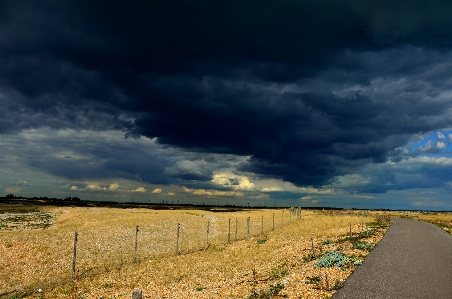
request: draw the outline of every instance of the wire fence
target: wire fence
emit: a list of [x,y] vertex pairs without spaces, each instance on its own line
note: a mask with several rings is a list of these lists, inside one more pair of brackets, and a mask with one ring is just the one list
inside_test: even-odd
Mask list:
[[[247,216],[242,213],[231,218],[219,217],[210,214],[206,215],[192,214],[190,218],[182,219],[166,219],[158,222],[140,223],[133,227],[127,227],[104,228],[80,232],[74,232],[74,240],[72,258],[72,278],[87,276],[121,267],[128,264],[168,256],[186,254],[197,251],[209,249],[208,248],[254,237],[282,227],[294,221],[302,219],[301,208],[291,208],[284,210],[276,210],[271,214]],[[193,216],[202,217],[193,221]]]

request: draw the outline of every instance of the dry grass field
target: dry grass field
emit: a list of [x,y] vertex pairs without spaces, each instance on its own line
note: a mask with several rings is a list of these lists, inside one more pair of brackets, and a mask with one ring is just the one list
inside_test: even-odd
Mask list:
[[401,212],[397,213],[391,213],[391,217],[399,217],[427,222],[434,224],[448,232],[450,234],[452,234],[452,212]]
[[[376,222],[376,215],[357,211],[318,211],[302,210],[302,220],[288,210],[254,209],[229,212],[219,209],[215,211],[199,210],[155,210],[143,208],[125,209],[94,207],[68,207],[0,205],[0,298],[130,298],[133,290],[138,288],[142,290],[145,298],[330,298],[374,246],[382,237],[387,227],[383,218],[377,215],[380,221]],[[316,267],[317,262],[327,251],[339,251],[351,258],[341,267],[321,268]],[[77,240],[76,277],[72,278],[74,234],[77,230],[78,234]],[[180,223],[178,252],[176,256],[177,224]],[[350,239],[350,223],[354,235]],[[210,230],[207,236],[207,222]]]

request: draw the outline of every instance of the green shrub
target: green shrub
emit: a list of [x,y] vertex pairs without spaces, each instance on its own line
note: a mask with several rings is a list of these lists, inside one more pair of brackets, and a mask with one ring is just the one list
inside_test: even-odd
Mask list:
[[283,265],[279,265],[277,268],[273,268],[270,273],[270,277],[273,279],[277,279],[285,276],[288,275],[287,265],[285,264],[281,264]]
[[373,243],[354,243],[353,245],[353,249],[357,249],[371,251],[375,246],[375,244]]
[[342,253],[335,251],[329,251],[321,258],[317,261],[316,266],[318,268],[329,268],[334,266],[341,267],[345,264],[349,262],[350,260],[348,256]]
[[285,295],[280,295],[280,292],[284,289],[284,285],[280,283],[279,283],[275,285],[271,285],[268,290],[264,290],[260,292],[258,292],[254,291],[251,295],[248,296],[248,299],[270,299],[275,297],[276,296],[281,296],[285,298],[287,298],[287,296]]

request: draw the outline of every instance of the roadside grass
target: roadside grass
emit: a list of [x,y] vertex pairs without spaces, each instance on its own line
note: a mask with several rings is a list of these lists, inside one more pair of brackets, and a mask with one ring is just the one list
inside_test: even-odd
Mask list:
[[430,223],[435,225],[441,228],[450,234],[452,234],[452,212],[433,212],[426,211],[422,212],[413,212],[395,213],[391,214],[396,217],[411,219],[418,220]]
[[[53,224],[45,229],[8,231],[0,229],[0,254],[4,262],[0,271],[0,294],[12,292],[7,299],[29,293],[29,298],[129,298],[134,288],[140,288],[153,299],[178,294],[180,298],[194,297],[199,298],[268,298],[290,294],[329,296],[336,286],[340,286],[353,269],[353,264],[346,269],[315,269],[315,261],[329,250],[340,250],[362,259],[368,251],[355,248],[347,239],[351,222],[355,236],[363,231],[362,224],[378,222],[371,213],[302,211],[303,219],[299,220],[286,209],[284,213],[285,226],[282,227],[282,210],[245,210],[233,212],[217,212],[198,210],[165,210],[59,207],[40,207],[38,211],[53,215]],[[75,281],[71,277],[71,267],[74,230],[79,233],[77,252],[77,273]],[[315,289],[308,284],[299,283],[310,277],[322,277],[327,272],[327,286]],[[175,256],[176,223],[181,223],[180,255]],[[135,225],[139,225],[137,264],[133,260]],[[311,237],[315,243],[315,253],[312,259],[305,259],[311,252]],[[206,244],[206,222],[210,221],[209,244]],[[361,237],[371,243],[376,233]],[[250,216],[250,239],[247,240],[247,220]],[[230,244],[227,245],[229,218],[231,222]],[[239,224],[235,241],[235,219]],[[275,216],[275,230],[272,230],[273,213]],[[262,235],[262,215],[264,219],[264,234]]]

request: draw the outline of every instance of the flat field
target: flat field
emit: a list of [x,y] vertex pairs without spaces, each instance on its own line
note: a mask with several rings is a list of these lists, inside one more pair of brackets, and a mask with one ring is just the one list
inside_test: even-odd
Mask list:
[[[144,208],[125,209],[96,207],[71,207],[0,205],[0,298],[130,298],[134,289],[141,289],[145,298],[329,298],[381,239],[389,224],[383,213],[374,213],[354,211],[323,211],[301,210],[301,219],[287,209],[246,209],[234,211],[219,208],[210,210],[155,210]],[[338,267],[316,267],[316,263],[329,251],[341,252],[349,257]],[[77,232],[75,277],[73,271],[75,231]]]

